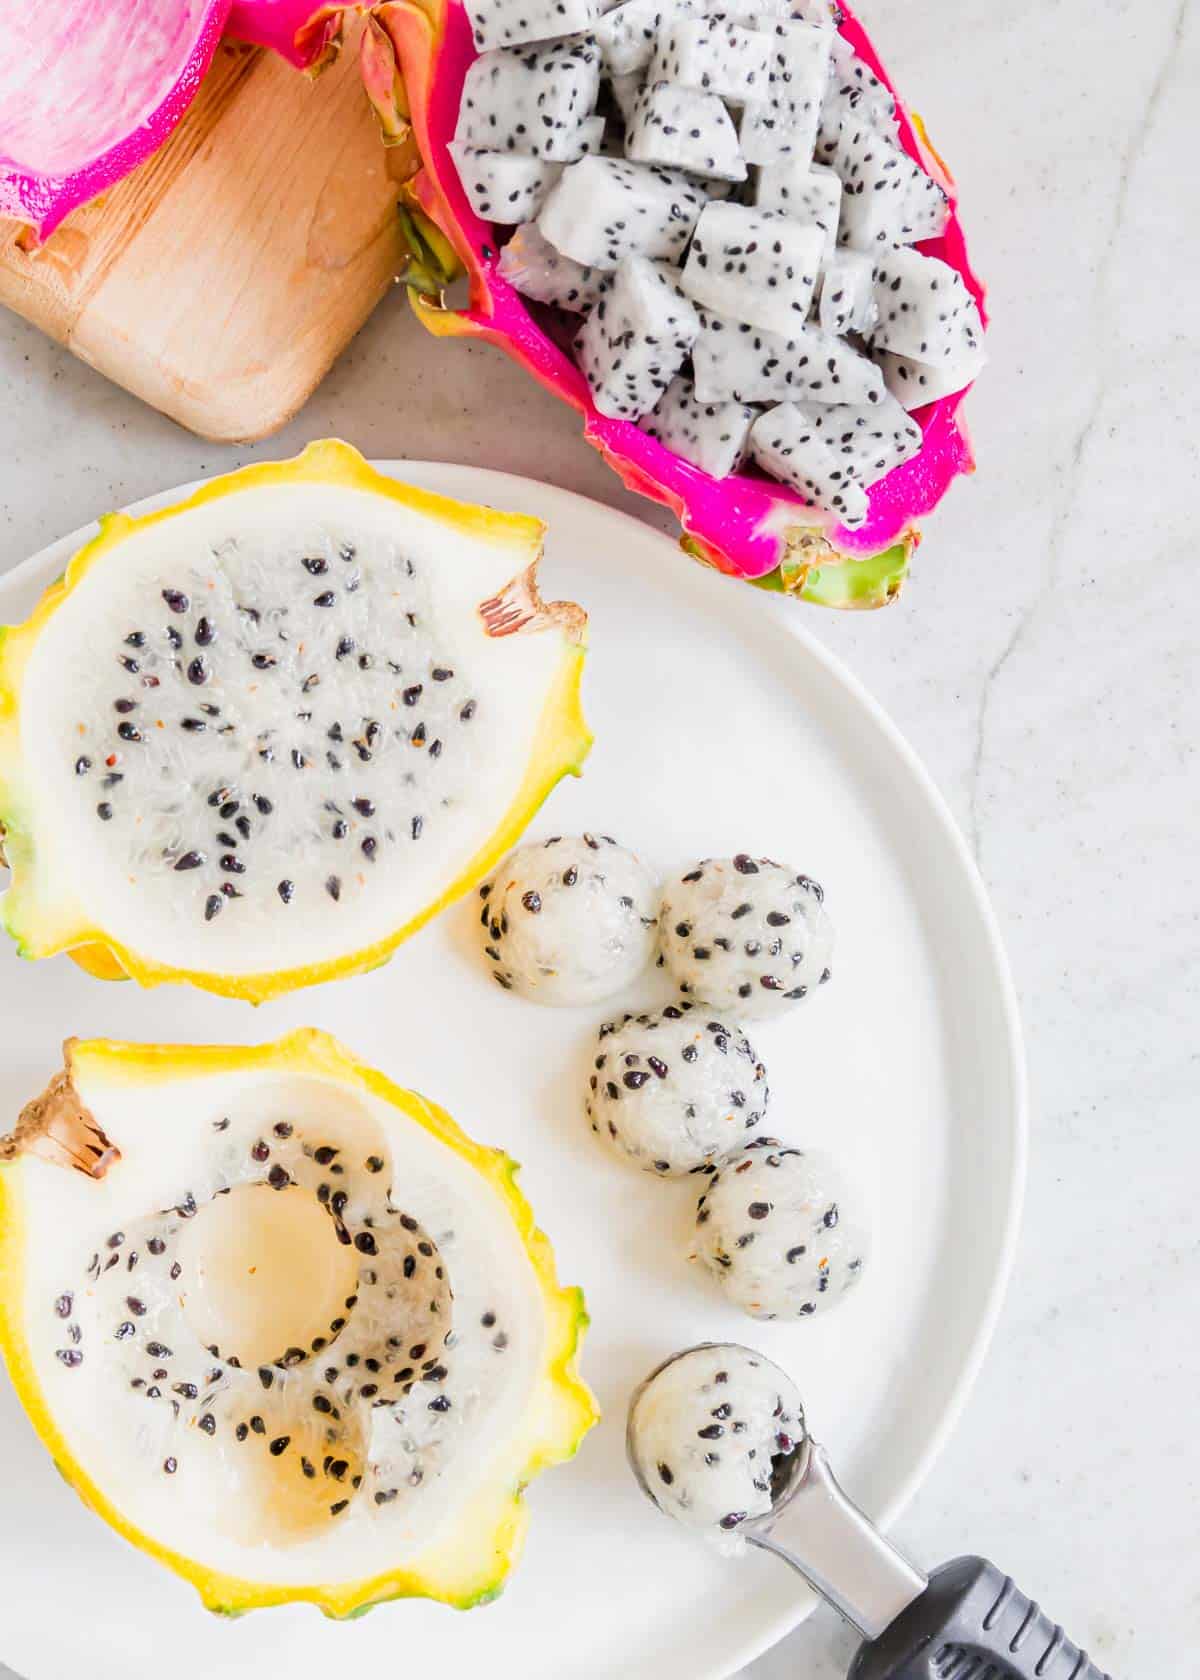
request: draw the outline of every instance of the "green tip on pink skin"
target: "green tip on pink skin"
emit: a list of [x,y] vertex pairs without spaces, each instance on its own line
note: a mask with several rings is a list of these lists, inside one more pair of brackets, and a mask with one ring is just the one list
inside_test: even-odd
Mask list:
[[[435,35],[405,5],[385,8],[384,16],[411,96],[413,125],[426,167],[410,186],[411,197],[449,236],[471,278],[471,305],[458,313],[422,308],[421,319],[437,333],[480,337],[501,347],[580,414],[585,436],[631,489],[674,510],[688,551],[724,572],[756,582],[776,578],[772,586],[822,604],[856,606],[883,604],[898,594],[919,519],[934,508],[958,475],[973,470],[972,447],[958,411],[966,390],[933,402],[913,415],[924,433],[921,451],[869,489],[869,517],[859,528],[821,527],[791,488],[745,472],[718,481],[671,453],[632,422],[610,419],[596,411],[585,379],[564,347],[497,271],[498,247],[494,229],[473,214],[449,157],[466,70],[476,55],[462,0],[446,0],[440,32]],[[945,234],[920,246],[958,270],[983,312],[984,290],[970,266],[952,183],[897,98],[901,144],[948,192],[951,212]],[[894,95],[894,90],[857,19],[844,8],[839,32]],[[834,551],[832,562],[788,567],[808,536]]]

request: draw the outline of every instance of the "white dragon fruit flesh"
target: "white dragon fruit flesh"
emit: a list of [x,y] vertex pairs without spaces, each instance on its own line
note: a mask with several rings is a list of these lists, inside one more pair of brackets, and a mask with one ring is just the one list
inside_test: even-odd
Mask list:
[[611,75],[609,84],[613,102],[619,112],[622,124],[627,128],[632,118],[635,106],[642,87],[644,78],[641,73],[635,72]]
[[833,933],[820,886],[810,878],[772,860],[741,853],[729,859],[703,859],[665,886],[660,909],[660,962],[684,995],[749,1019],[784,1013],[829,980]]
[[774,20],[763,18],[759,26],[770,33],[771,58],[766,100],[746,103],[739,131],[742,152],[747,161],[762,164],[775,162],[787,156],[811,159],[816,141],[823,99],[828,80],[832,30],[797,20]]
[[879,316],[874,291],[874,259],[869,253],[856,251],[847,247],[838,249],[826,262],[821,275],[818,320],[821,329],[836,335],[851,333],[867,334]]
[[630,1408],[627,1439],[631,1460],[643,1488],[664,1514],[701,1533],[721,1552],[737,1555],[747,1547],[738,1530],[749,1521],[771,1513],[773,1480],[807,1438],[801,1397],[791,1379],[766,1357],[740,1345],[706,1343],[680,1353],[658,1368],[636,1392]]
[[806,506],[835,515],[839,522],[851,528],[865,522],[870,506],[864,489],[842,457],[829,444],[811,418],[810,411],[795,404],[784,403],[768,410],[751,428],[750,449],[753,459],[767,474],[796,488]]
[[535,216],[550,188],[558,178],[563,166],[525,153],[478,150],[452,142],[449,149],[472,207],[480,217],[502,224],[517,224]]
[[831,46],[830,78],[822,103],[815,148],[816,160],[825,164],[832,164],[840,142],[843,124],[855,124],[872,128],[886,138],[898,144],[899,132],[894,98],[841,36],[835,34]]
[[828,266],[836,247],[842,191],[840,179],[832,169],[810,163],[809,158],[799,157],[760,166],[756,172],[754,201],[757,208],[816,225],[823,233],[822,266]]
[[957,340],[951,354],[936,365],[887,351],[878,354],[878,360],[887,389],[906,410],[914,410],[960,390],[976,378],[986,361],[977,309],[962,316],[957,329]]
[[624,0],[621,4],[607,11],[594,30],[601,52],[606,73],[613,77],[644,74],[652,58],[660,32],[672,18],[688,14],[689,8],[679,0]]
[[549,194],[538,217],[539,229],[552,246],[580,263],[605,271],[614,270],[623,259],[634,254],[677,261],[686,246],[705,203],[704,191],[679,172],[610,158],[588,157],[567,168]]
[[872,346],[931,363],[952,360],[961,343],[964,322],[972,334],[982,337],[977,308],[959,273],[941,260],[901,246],[876,259],[874,291],[879,317],[870,334]]
[[681,88],[665,82],[647,83],[639,97],[626,136],[626,155],[636,161],[682,169],[699,176],[735,181],[745,180],[746,168],[732,121],[723,102],[715,95]]
[[529,299],[583,314],[597,301],[604,277],[599,271],[581,265],[554,249],[543,236],[535,223],[527,223],[517,229],[500,254],[499,273],[516,290]]
[[845,341],[810,325],[803,325],[788,337],[700,309],[700,329],[693,346],[693,372],[697,396],[705,403],[733,400],[749,403],[791,400],[821,403],[871,403],[880,400],[884,391],[883,375],[877,365]]
[[921,448],[922,431],[893,396],[887,395],[876,405],[833,405],[804,409],[805,417],[858,481],[866,487],[877,482],[895,467],[912,458]]
[[700,326],[695,310],[677,284],[677,271],[636,255],[623,259],[574,340],[576,358],[589,383],[597,410],[612,417],[636,420],[651,410],[682,366]]
[[572,162],[585,152],[590,132],[587,127],[599,94],[600,58],[595,38],[579,34],[538,47],[494,49],[477,57],[466,73],[454,140],[474,149],[524,152],[549,161]]
[[586,834],[526,843],[515,850],[480,888],[482,944],[498,985],[539,1003],[566,1006],[600,1001],[631,985],[652,960],[657,923],[657,894],[654,880],[640,859],[608,836]]
[[680,17],[661,28],[647,78],[653,83],[661,81],[712,94],[737,104],[767,99],[771,40],[763,33],[735,24],[720,14],[700,19]]
[[726,1296],[749,1315],[761,1319],[800,1319],[832,1307],[861,1277],[869,1246],[869,1229],[856,1211],[856,1198],[834,1162],[824,1154],[779,1146],[775,1139],[756,1139],[712,1177],[699,1200],[692,1256],[714,1276]]
[[750,428],[760,411],[755,407],[733,400],[704,404],[696,397],[693,381],[680,374],[670,384],[653,411],[642,419],[640,427],[679,457],[690,462],[716,479],[725,478],[738,469],[746,453]]
[[872,249],[879,245],[899,245],[930,235],[915,228],[914,221],[924,228],[933,226],[946,215],[945,197],[937,186],[905,152],[869,126],[857,122],[843,123],[839,145],[831,162],[844,183],[839,243],[861,249]]
[[709,310],[786,336],[803,326],[809,313],[824,247],[824,233],[817,227],[730,202],[708,203],[699,216],[680,282],[691,297]]
[[601,1026],[589,1081],[585,1109],[592,1128],[618,1155],[646,1171],[666,1177],[706,1171],[744,1145],[747,1133],[760,1128],[769,1102],[765,1068],[741,1029],[713,1018],[711,1011],[682,1000],[655,1014],[629,1015]]
[[588,31],[599,16],[600,8],[595,0],[465,0],[475,46],[481,52],[489,49],[544,42],[561,36]]

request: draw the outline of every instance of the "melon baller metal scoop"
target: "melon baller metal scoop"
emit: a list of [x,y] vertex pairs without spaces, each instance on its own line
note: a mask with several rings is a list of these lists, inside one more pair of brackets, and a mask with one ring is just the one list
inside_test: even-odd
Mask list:
[[[785,1562],[864,1636],[850,1669],[847,1680],[1111,1680],[995,1564],[971,1555],[947,1563],[927,1576],[905,1559],[840,1488],[826,1452],[806,1431],[794,1450],[773,1458],[769,1513],[743,1522],[737,1531],[747,1543]],[[632,1395],[628,1413],[627,1454],[635,1479],[650,1501],[659,1507],[636,1457],[633,1418],[639,1398],[659,1374],[695,1349],[686,1349],[661,1364]],[[781,1544],[771,1532],[786,1510],[790,1545]]]

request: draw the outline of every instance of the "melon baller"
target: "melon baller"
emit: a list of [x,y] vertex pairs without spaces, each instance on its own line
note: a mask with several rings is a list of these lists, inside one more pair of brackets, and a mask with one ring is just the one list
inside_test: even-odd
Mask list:
[[[794,1450],[773,1460],[769,1513],[745,1522],[737,1531],[748,1544],[773,1555],[795,1571],[864,1637],[851,1666],[847,1680],[1110,1680],[1002,1570],[982,1557],[958,1557],[926,1575],[903,1557],[839,1487],[827,1454],[806,1428]],[[630,1398],[626,1453],[636,1481],[651,1502],[658,1506],[634,1453],[633,1417],[639,1398],[662,1371],[696,1349],[688,1348],[657,1367]],[[782,1544],[771,1532],[784,1512],[788,1513],[789,1545]]]

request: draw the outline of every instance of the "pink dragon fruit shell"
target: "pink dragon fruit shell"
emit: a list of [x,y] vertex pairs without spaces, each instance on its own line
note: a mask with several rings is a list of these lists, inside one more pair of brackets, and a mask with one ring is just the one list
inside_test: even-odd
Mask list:
[[74,207],[106,190],[151,154],[178,123],[205,73],[223,29],[229,0],[109,0],[99,8],[89,0],[59,0],[51,7],[30,5],[27,0],[3,0],[3,54],[0,60],[0,214],[28,224],[44,239]]
[[[376,8],[369,87],[390,130],[405,126],[385,106],[387,78],[379,73],[378,36],[389,38],[402,81],[403,116],[414,135],[424,164],[405,189],[418,221],[411,241],[418,247],[409,276],[411,304],[426,327],[437,335],[479,337],[504,349],[582,416],[584,433],[629,488],[671,508],[681,522],[683,545],[696,557],[727,573],[824,604],[856,607],[882,605],[897,594],[919,535],[916,522],[937,504],[955,478],[975,466],[960,407],[965,391],[931,403],[914,415],[924,432],[921,451],[870,489],[870,516],[860,527],[822,526],[790,487],[743,473],[719,481],[677,457],[632,422],[610,419],[596,410],[585,378],[562,346],[497,271],[498,249],[493,228],[474,215],[446,148],[454,135],[465,72],[476,55],[462,0],[389,0]],[[921,127],[896,96],[902,145],[948,193],[951,214],[944,235],[920,246],[956,268],[983,311],[984,289],[970,268],[952,181]],[[445,309],[429,281],[431,233],[441,231],[470,280],[470,301],[464,310]],[[859,22],[844,8],[839,31],[886,86],[896,94]]]
[[344,7],[310,0],[235,0],[180,0],[57,0],[49,7],[25,0],[0,0],[0,215],[28,225],[37,239],[45,239],[72,210],[113,186],[157,149],[179,122],[195,94],[226,26],[241,38],[272,47],[297,66],[316,70],[338,44]]

